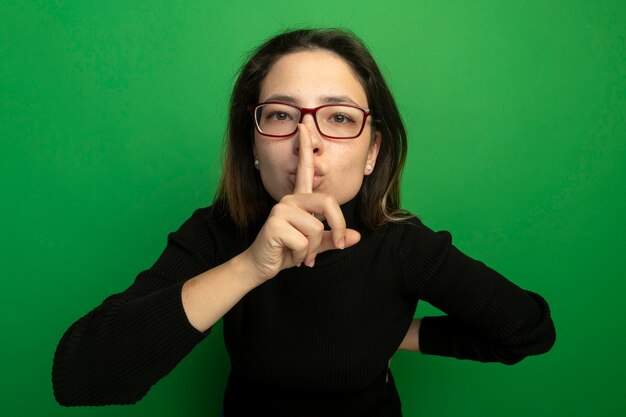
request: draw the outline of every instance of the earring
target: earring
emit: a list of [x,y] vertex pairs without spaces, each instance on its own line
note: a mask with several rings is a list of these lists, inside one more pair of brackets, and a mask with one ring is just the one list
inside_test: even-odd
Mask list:
[[374,166],[370,163],[367,163],[366,166],[366,170],[368,171],[372,171],[373,167]]
[[259,160],[257,159],[255,159],[254,164],[255,168],[258,169],[259,169]]

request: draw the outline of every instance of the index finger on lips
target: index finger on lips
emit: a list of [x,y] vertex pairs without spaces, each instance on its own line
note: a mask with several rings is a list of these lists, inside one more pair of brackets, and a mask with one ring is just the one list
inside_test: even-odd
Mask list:
[[295,181],[294,193],[312,193],[312,188],[314,177],[314,168],[312,144],[310,134],[307,127],[300,123],[298,127],[299,137],[299,159]]

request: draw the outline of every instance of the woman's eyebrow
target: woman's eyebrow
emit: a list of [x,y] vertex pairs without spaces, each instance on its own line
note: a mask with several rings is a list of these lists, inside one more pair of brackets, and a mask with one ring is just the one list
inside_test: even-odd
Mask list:
[[[358,106],[362,106],[361,104],[357,103],[352,99],[348,96],[344,95],[337,96],[322,96],[319,100],[320,104],[349,103]],[[263,100],[263,102],[276,101],[288,103],[288,104],[299,105],[299,101],[292,96],[283,94],[273,94]]]
[[296,105],[298,104],[297,100],[293,97],[288,95],[280,94],[273,94],[275,95],[271,95],[264,100],[263,99],[264,102],[273,101],[278,101]]
[[321,97],[321,103],[325,104],[336,103],[348,103],[353,104],[357,106],[361,106],[349,97],[344,95],[340,95],[342,96],[325,96]]

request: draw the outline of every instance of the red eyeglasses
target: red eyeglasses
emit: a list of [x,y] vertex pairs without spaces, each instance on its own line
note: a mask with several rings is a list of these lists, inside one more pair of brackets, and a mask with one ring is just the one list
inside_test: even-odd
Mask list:
[[285,138],[294,135],[298,128],[298,124],[302,122],[304,115],[309,114],[313,116],[318,131],[325,137],[336,139],[352,139],[358,137],[363,131],[367,117],[371,114],[369,109],[363,108],[349,104],[328,104],[312,108],[303,108],[288,103],[271,101],[248,106],[248,111],[252,112],[257,132],[265,136],[279,138]]

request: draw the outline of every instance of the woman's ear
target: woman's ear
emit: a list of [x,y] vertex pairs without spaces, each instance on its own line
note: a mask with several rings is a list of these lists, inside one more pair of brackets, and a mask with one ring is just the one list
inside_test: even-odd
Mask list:
[[380,131],[375,131],[374,136],[372,139],[368,153],[367,158],[364,174],[368,175],[372,173],[379,153],[382,137]]

